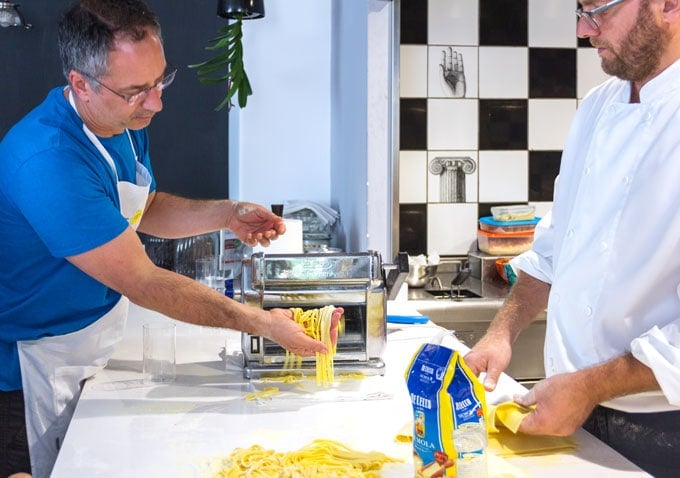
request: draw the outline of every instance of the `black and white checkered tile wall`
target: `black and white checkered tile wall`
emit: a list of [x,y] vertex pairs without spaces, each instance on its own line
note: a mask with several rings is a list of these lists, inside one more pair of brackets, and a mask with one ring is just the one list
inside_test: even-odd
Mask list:
[[475,244],[479,217],[490,215],[490,207],[503,204],[534,204],[538,215],[544,214],[551,206],[554,180],[558,171],[562,148],[578,102],[592,87],[606,80],[595,49],[576,37],[576,0],[401,0],[399,195],[400,217],[399,250],[415,254],[437,252],[441,255],[465,255]]

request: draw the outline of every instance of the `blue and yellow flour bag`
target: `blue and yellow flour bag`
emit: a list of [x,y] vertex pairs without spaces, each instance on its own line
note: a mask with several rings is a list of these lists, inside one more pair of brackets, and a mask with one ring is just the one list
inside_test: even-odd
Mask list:
[[[486,409],[485,392],[482,384],[467,366],[460,353],[442,345],[440,335],[438,343],[427,343],[422,345],[412,359],[405,373],[405,377],[413,409],[413,445],[415,476],[424,478],[453,477],[465,475],[462,469],[479,460],[486,469],[486,461],[483,455],[486,444],[486,430],[485,417]],[[478,446],[468,449],[470,432],[481,436]],[[479,471],[479,477],[487,474],[485,469]],[[457,436],[460,443],[453,443]]]

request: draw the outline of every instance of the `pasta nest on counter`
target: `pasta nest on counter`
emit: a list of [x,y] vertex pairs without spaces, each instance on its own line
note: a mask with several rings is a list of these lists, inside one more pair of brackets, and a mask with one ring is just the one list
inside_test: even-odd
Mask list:
[[376,478],[380,476],[378,472],[385,463],[391,463],[403,461],[388,456],[380,452],[363,452],[357,451],[337,441],[325,439],[316,439],[301,449],[289,452],[276,452],[272,450],[268,450],[259,445],[254,445],[247,449],[238,448],[233,451],[226,460],[227,466],[218,472],[215,478],[239,478],[243,477],[262,478]]

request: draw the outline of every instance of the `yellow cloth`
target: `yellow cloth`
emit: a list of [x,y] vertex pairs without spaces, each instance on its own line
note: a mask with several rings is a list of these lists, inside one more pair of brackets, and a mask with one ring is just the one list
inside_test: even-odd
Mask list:
[[[521,422],[532,410],[510,401],[495,405],[488,405],[488,430],[489,434],[488,445],[491,452],[498,456],[527,455],[539,455],[570,451],[577,448],[578,443],[573,437],[560,437],[517,433]],[[412,442],[413,427],[412,423],[407,423],[397,434],[396,440],[402,442]]]

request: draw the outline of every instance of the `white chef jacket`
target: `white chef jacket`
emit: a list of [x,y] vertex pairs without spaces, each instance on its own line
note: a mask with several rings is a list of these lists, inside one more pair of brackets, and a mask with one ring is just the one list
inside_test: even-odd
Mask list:
[[544,357],[547,376],[575,371],[631,352],[640,361],[652,369],[662,390],[612,399],[603,405],[629,412],[653,412],[680,409],[680,60],[641,88],[640,103],[630,104],[630,83],[614,77],[592,90],[581,103],[568,136],[555,189],[553,209],[537,226],[533,249],[513,259],[513,265],[534,277],[551,284],[547,313],[547,330]]

